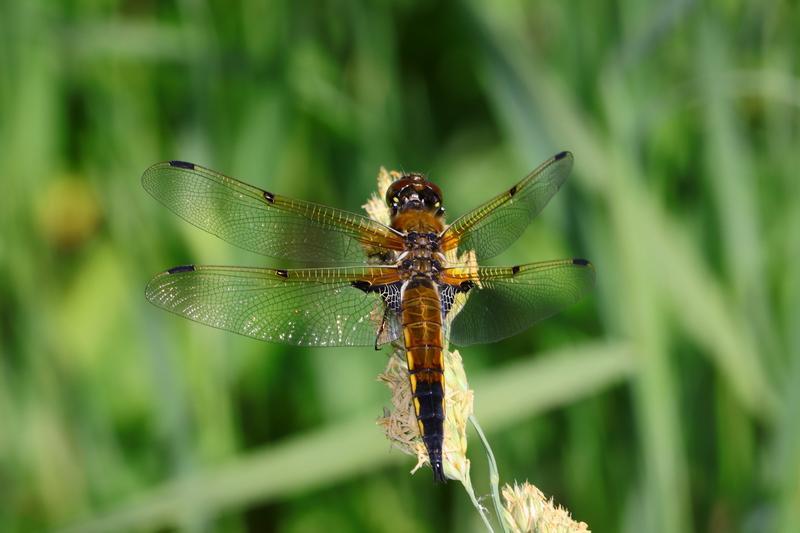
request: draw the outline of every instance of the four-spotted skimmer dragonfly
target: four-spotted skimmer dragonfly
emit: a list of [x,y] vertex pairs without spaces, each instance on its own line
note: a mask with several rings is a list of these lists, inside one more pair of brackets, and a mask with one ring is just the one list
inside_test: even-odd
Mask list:
[[502,267],[478,266],[478,262],[495,256],[515,241],[565,181],[574,160],[568,151],[555,155],[514,186],[450,224],[445,224],[441,190],[420,174],[405,174],[391,184],[385,196],[391,219],[390,226],[356,214],[274,194],[194,164],[180,161],[161,162],[147,169],[141,181],[148,192],[185,220],[242,248],[272,257],[328,267],[289,269],[186,265],[172,268],[154,277],[146,287],[146,297],[155,305],[198,322],[262,340],[304,346],[376,346],[403,339],[420,434],[426,446],[436,481],[444,481],[442,458],[445,383],[442,353],[445,337],[457,345],[493,342],[516,334],[578,300],[594,283],[594,269],[586,259],[571,259]]

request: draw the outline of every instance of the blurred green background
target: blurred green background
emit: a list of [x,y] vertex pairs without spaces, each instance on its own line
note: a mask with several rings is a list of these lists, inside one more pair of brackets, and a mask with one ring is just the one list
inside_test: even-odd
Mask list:
[[[451,219],[511,185],[548,156],[567,148],[576,154],[574,175],[522,239],[493,264],[588,256],[598,267],[598,290],[584,302],[504,343],[462,349],[479,417],[494,447],[503,482],[530,480],[596,531],[796,531],[800,522],[800,126],[800,9],[796,2],[715,0],[522,2],[246,1],[7,0],[0,7],[0,530],[373,531],[478,531],[482,526],[460,485],[433,486],[428,469],[409,477],[413,459],[392,450],[374,423],[390,396],[375,379],[387,357],[368,349],[305,349],[270,345],[191,323],[148,305],[143,286],[156,271],[183,263],[259,265],[276,262],[243,252],[181,221],[143,192],[138,177],[152,162],[175,158],[201,163],[275,192],[358,211],[373,188],[379,166],[426,172],[442,187]],[[478,493],[487,493],[486,462],[473,435],[473,471]]]

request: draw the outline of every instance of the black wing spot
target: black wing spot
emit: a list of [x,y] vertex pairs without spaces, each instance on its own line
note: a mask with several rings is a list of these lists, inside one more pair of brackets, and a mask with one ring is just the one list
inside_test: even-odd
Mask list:
[[274,272],[279,276],[284,278],[288,278],[288,271],[283,269],[279,269]]
[[460,284],[458,288],[458,292],[465,293],[472,289],[474,286],[474,282],[470,280],[466,280],[461,283]]
[[518,266],[513,266],[511,270],[512,270],[512,274],[515,275],[520,271],[520,266],[516,265]]
[[173,167],[181,168],[189,170],[194,170],[196,166],[192,163],[178,160],[171,160],[173,161],[169,161],[169,165]]
[[372,285],[368,282],[363,280],[357,280],[350,283],[353,287],[363,291],[364,292],[370,292],[371,286]]
[[583,266],[587,266],[591,264],[589,260],[579,258],[576,258],[572,259],[573,264]]
[[195,266],[193,265],[183,265],[181,266],[177,266],[167,270],[168,275],[169,274],[173,274],[187,272],[191,272],[195,271]]
[[509,191],[510,196],[514,196],[516,194],[517,190],[517,185],[514,185]]
[[267,191],[263,191],[263,196],[267,202],[272,203],[274,203],[274,194]]
[[554,156],[554,161],[558,161],[566,157],[569,153],[568,151],[562,151]]

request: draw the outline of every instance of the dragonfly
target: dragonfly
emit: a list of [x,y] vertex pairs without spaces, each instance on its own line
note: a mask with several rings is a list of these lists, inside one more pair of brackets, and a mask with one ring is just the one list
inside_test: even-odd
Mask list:
[[460,346],[495,342],[519,333],[581,299],[594,285],[596,271],[586,259],[568,259],[500,267],[479,265],[511,246],[564,183],[573,165],[573,155],[566,151],[555,154],[515,185],[447,225],[441,189],[420,173],[399,174],[384,196],[390,216],[388,225],[355,213],[278,195],[195,164],[177,160],[158,163],[145,170],[141,182],[148,193],[186,221],[241,248],[280,260],[298,262],[303,268],[266,268],[189,265],[176,266],[156,275],[146,286],[146,298],[158,307],[206,325],[266,341],[299,346],[381,346],[394,342],[404,348],[419,433],[426,447],[435,482],[445,482],[442,453],[445,412],[445,389],[443,349],[447,341]]

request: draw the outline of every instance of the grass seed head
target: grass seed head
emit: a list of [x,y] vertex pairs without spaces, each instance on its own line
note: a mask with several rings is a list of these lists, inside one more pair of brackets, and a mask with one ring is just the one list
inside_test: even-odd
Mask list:
[[506,485],[501,489],[504,502],[503,519],[509,530],[515,533],[590,533],[587,524],[574,521],[566,510],[554,504],[552,499],[548,500],[538,488],[526,481],[522,484]]
[[[464,483],[468,481],[470,463],[466,456],[467,450],[466,427],[473,408],[473,391],[469,389],[459,352],[445,350],[445,412],[443,454],[443,464],[446,477]],[[420,436],[411,396],[407,367],[404,357],[404,349],[398,345],[389,359],[385,371],[379,376],[379,380],[385,383],[392,393],[392,408],[386,410],[378,422],[393,445],[405,453],[416,456],[418,461],[412,472],[429,463],[427,451]]]

